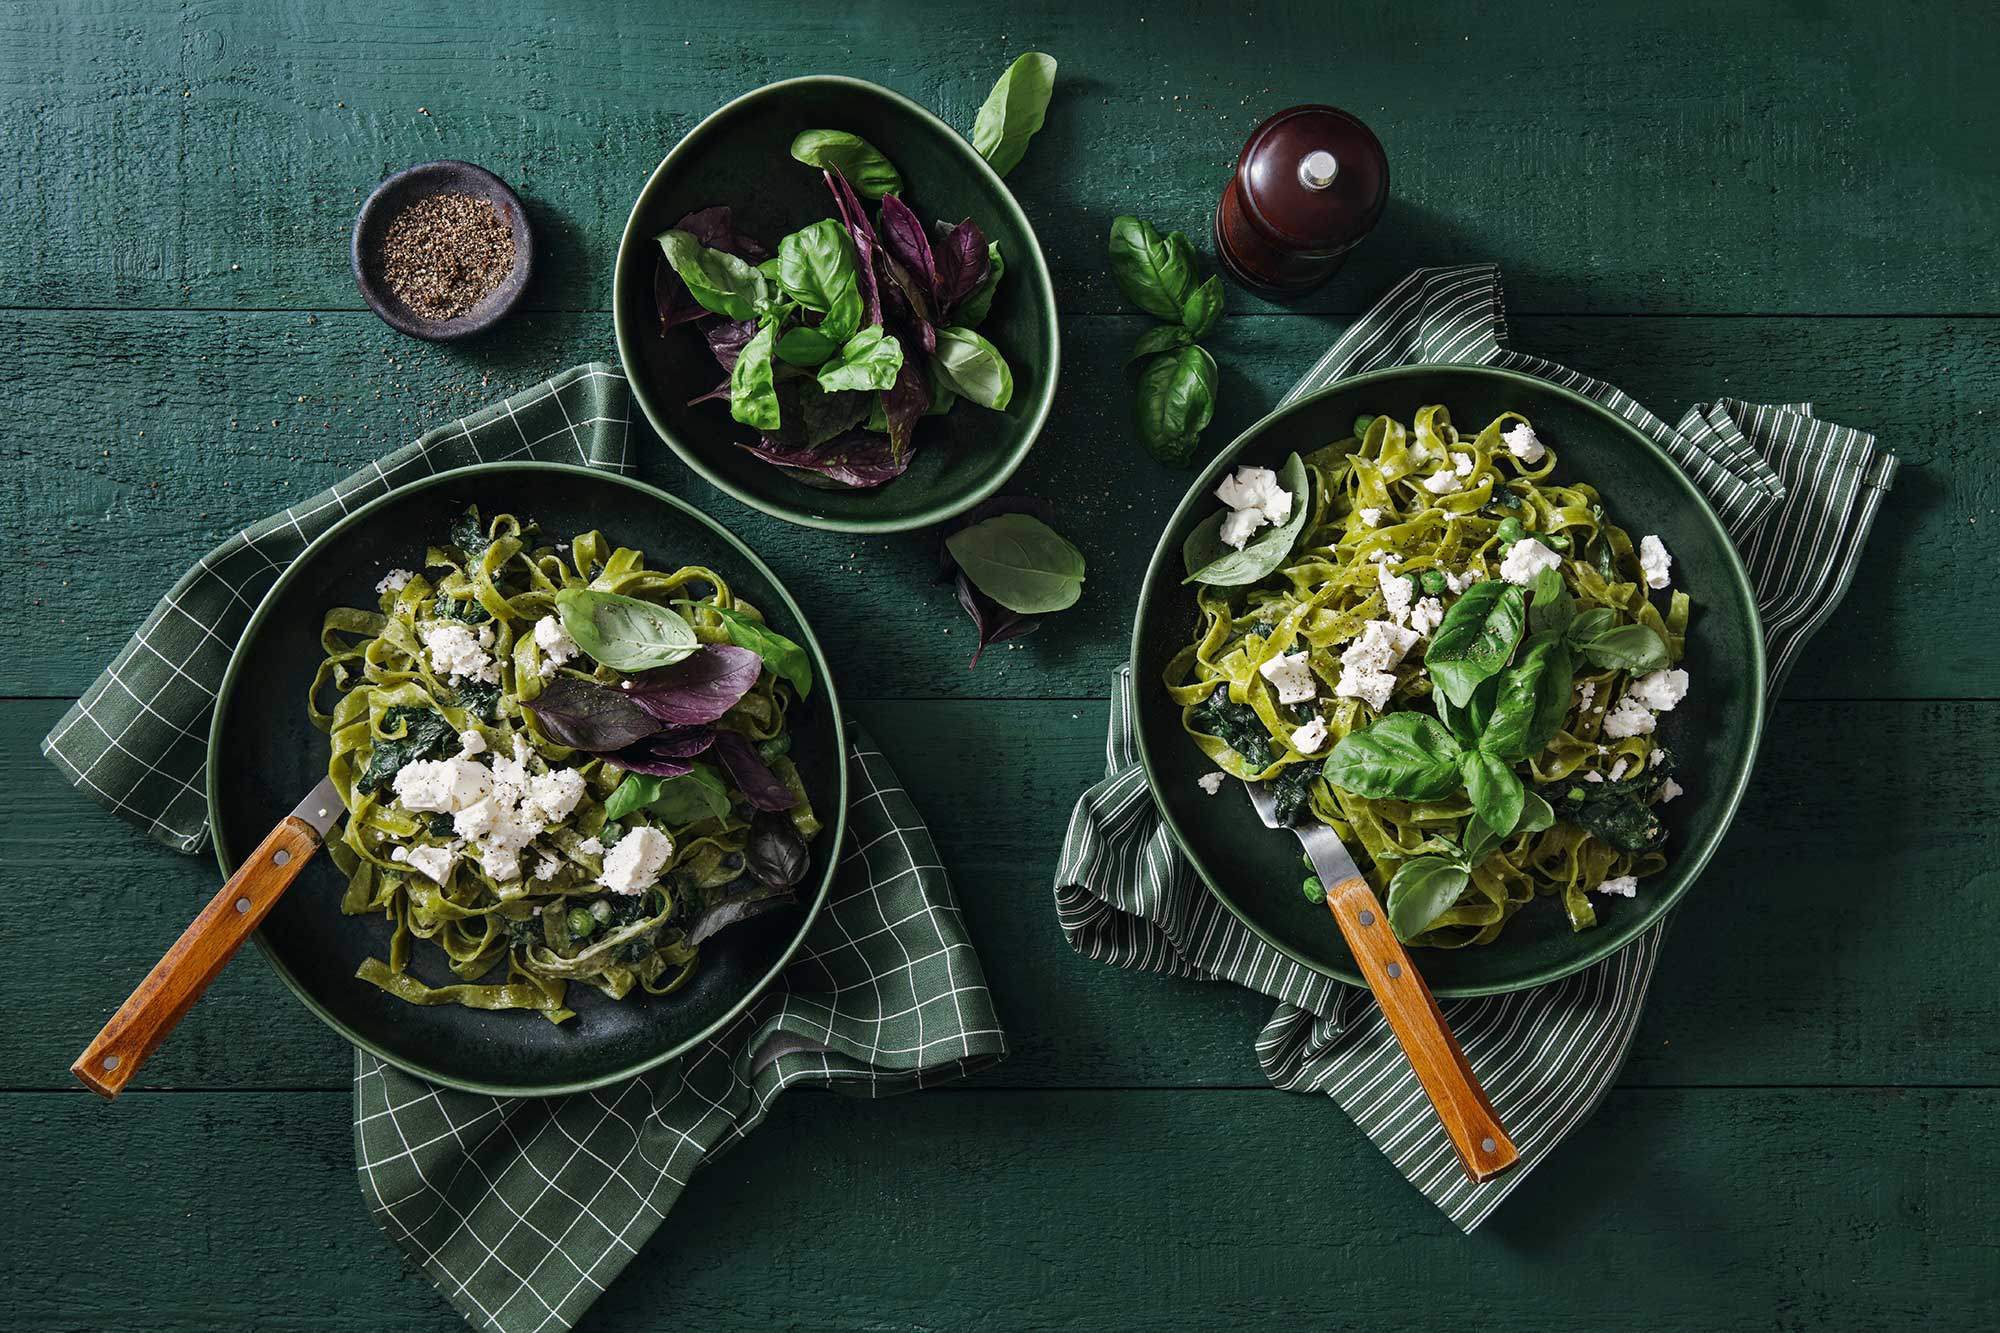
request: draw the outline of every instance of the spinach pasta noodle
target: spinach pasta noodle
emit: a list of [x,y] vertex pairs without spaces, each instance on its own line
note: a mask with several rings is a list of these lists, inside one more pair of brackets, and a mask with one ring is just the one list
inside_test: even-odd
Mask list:
[[[811,687],[805,655],[707,567],[648,568],[643,555],[590,531],[558,544],[509,514],[483,522],[473,509],[424,555],[422,572],[390,570],[377,587],[378,607],[328,610],[309,713],[331,740],[329,771],[349,814],[328,852],[347,880],[342,912],[382,914],[392,925],[386,956],[364,960],[357,975],[407,1002],[537,1012],[556,1024],[573,1016],[566,988],[581,982],[614,999],[676,991],[694,974],[705,938],[746,917],[792,903],[818,823],[788,752],[787,709]],[[422,941],[441,951],[456,982],[428,985],[409,966]]]
[[1409,425],[1381,416],[1359,418],[1353,435],[1274,469],[1238,467],[1216,492],[1226,507],[1195,530],[1183,550],[1200,626],[1164,673],[1188,734],[1218,768],[1200,783],[1212,795],[1227,775],[1271,784],[1282,819],[1315,818],[1334,827],[1387,905],[1392,925],[1408,943],[1450,948],[1493,943],[1513,916],[1538,898],[1557,897],[1575,931],[1598,923],[1592,894],[1636,897],[1641,879],[1664,868],[1666,832],[1656,808],[1681,792],[1657,725],[1688,690],[1682,658],[1690,599],[1671,585],[1671,556],[1656,535],[1634,543],[1590,485],[1553,480],[1557,457],[1523,416],[1506,412],[1472,436],[1457,431],[1443,406],[1424,406]]

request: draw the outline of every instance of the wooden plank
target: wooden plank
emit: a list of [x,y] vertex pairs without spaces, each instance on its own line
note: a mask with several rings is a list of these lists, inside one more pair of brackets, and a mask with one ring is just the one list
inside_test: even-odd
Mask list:
[[[491,341],[452,349],[400,340],[367,315],[0,312],[0,337],[18,356],[0,382],[19,419],[39,424],[0,443],[0,530],[34,534],[10,603],[0,614],[14,648],[0,663],[0,696],[77,694],[196,553],[422,432],[560,368],[611,351],[607,320],[597,315],[534,316]],[[1995,506],[1979,424],[2000,410],[2000,321],[1525,318],[1514,321],[1517,345],[1614,378],[1666,414],[1727,393],[1764,401],[1815,398],[1826,416],[1874,429],[1910,463],[1888,500],[1868,558],[1822,643],[1924,643],[1923,652],[1809,652],[1790,689],[1796,697],[2000,697],[1996,625],[1963,609],[2000,596],[2000,568],[1988,555]],[[838,664],[877,697],[1098,697],[1127,650],[1134,593],[1163,522],[1189,478],[1146,461],[1128,429],[1129,388],[1117,365],[1144,316],[1070,319],[1062,407],[1013,487],[1050,498],[1092,562],[1083,603],[969,673],[965,616],[934,578],[935,544],[928,534],[852,539],[795,528],[751,511],[697,481],[646,431],[637,447],[646,476],[717,514],[776,566],[811,612]],[[1216,448],[1268,409],[1336,333],[1333,321],[1252,317],[1229,320],[1215,346],[1223,364],[1223,402],[1208,437]]]
[[[2000,778],[1989,762],[2000,704],[1786,704],[1775,710],[1760,773],[1728,843],[1675,925],[1625,1080],[1629,1084],[1988,1084],[2000,1058],[2000,999],[1975,984],[1991,947],[1963,912],[1923,910],[1928,901],[1976,902],[1993,889]],[[1261,1087],[1251,1044],[1271,1005],[1236,987],[1128,974],[1077,957],[1056,927],[1049,893],[1055,856],[1075,795],[1101,774],[1105,707],[1093,703],[870,703],[856,706],[929,819],[985,962],[1013,1055],[983,1081],[1002,1086]],[[21,906],[0,916],[0,956],[28,961],[53,989],[49,1002],[15,1006],[0,1032],[0,1088],[67,1087],[67,1064],[213,889],[213,863],[167,852],[65,788],[35,749],[60,704],[0,703],[0,775],[14,812],[0,829],[0,899]],[[139,1078],[147,1088],[344,1087],[348,1065],[343,1044],[296,1004],[259,958],[234,963]],[[92,857],[85,907],[96,926],[75,929],[77,849]],[[1948,825],[1935,822],[1935,774],[1960,773]]]
[[[1353,311],[1392,275],[1443,256],[1505,257],[1515,269],[1519,311],[1956,313],[2000,311],[2000,286],[1984,249],[2000,218],[1979,92],[2000,82],[2000,59],[1983,6],[1745,5],[1595,5],[1586,24],[1550,0],[1435,17],[1419,6],[1343,5],[1336,23],[1310,0],[1268,0],[1251,13],[1186,4],[1121,15],[1042,0],[981,22],[946,23],[917,0],[826,11],[775,0],[685,9],[585,10],[552,22],[529,0],[510,0],[474,24],[444,10],[387,22],[368,4],[281,3],[214,10],[152,0],[113,6],[15,6],[0,24],[0,264],[10,276],[11,305],[359,309],[348,268],[346,228],[367,189],[402,164],[452,156],[482,162],[522,187],[549,254],[531,299],[544,308],[595,308],[606,300],[616,242],[641,182],[677,138],[728,97],[781,77],[834,70],[888,83],[964,129],[1005,62],[1030,47],[1062,61],[1062,96],[1012,184],[1035,220],[1066,298],[1080,309],[1117,309],[1102,254],[1110,216],[1138,209],[1206,244],[1210,212],[1246,135],[1262,117],[1294,103],[1335,100],[1370,120],[1391,156],[1395,199],[1376,236],[1304,309]],[[1716,34],[1776,31],[1784,41],[1716,41]]]
[[[1620,1091],[1478,1232],[1463,1238],[1324,1100],[1272,1091],[1053,1093],[941,1090],[875,1103],[795,1090],[747,1144],[697,1174],[675,1211],[586,1320],[584,1328],[706,1328],[1023,1329],[1454,1326],[1589,1333],[1608,1328],[1967,1328],[1983,1326],[2000,1291],[1990,1238],[2000,1159],[1990,1128],[2000,1108],[1996,1091]],[[463,1324],[371,1224],[356,1188],[348,1143],[350,1096],[333,1094],[130,1094],[113,1107],[72,1096],[0,1095],[0,1158],[20,1199],[37,1201],[33,1224],[16,1237],[8,1325],[19,1330],[164,1330],[308,1326],[338,1331],[452,1330]]]

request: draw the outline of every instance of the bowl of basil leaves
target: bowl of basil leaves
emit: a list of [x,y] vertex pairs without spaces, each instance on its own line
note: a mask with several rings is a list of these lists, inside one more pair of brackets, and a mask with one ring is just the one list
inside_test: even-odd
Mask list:
[[620,356],[639,405],[658,434],[698,474],[738,500],[786,521],[843,532],[891,532],[930,526],[970,509],[998,491],[1031,449],[1052,404],[1060,353],[1053,285],[1031,225],[1001,179],[1041,121],[1055,62],[1031,54],[1011,66],[981,113],[972,142],[907,98],[868,82],[824,75],[760,87],[715,111],[669,152],[639,195],[621,241],[612,297]]

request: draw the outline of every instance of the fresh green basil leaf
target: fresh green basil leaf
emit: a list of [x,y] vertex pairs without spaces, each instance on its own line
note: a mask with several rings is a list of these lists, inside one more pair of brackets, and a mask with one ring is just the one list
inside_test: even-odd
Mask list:
[[654,776],[628,771],[604,802],[604,818],[607,822],[619,820],[644,806],[659,796],[664,779]]
[[958,395],[983,407],[1004,411],[1011,401],[1014,384],[1009,364],[993,344],[970,328],[953,325],[938,330],[932,367],[940,379]]
[[1038,519],[1025,513],[1002,514],[953,532],[945,541],[949,553],[975,587],[1007,609],[1027,616],[1063,610],[1078,601],[1087,568],[1081,551]]
[[619,594],[569,587],[556,594],[555,603],[563,628],[587,656],[601,664],[623,672],[638,672],[680,661],[698,651],[700,643],[688,622],[668,607]]
[[1616,612],[1609,607],[1596,607],[1581,612],[1572,622],[1565,633],[1573,648],[1579,648],[1582,644],[1612,628],[1616,622]]
[[778,253],[778,280],[780,291],[803,307],[821,313],[829,312],[837,300],[858,283],[856,254],[846,230],[836,219],[828,218],[781,238]]
[[1503,837],[1510,836],[1521,816],[1526,789],[1508,763],[1488,752],[1479,751],[1467,754],[1463,760],[1462,774],[1475,817]]
[[1547,629],[1526,638],[1518,662],[1503,675],[1492,714],[1480,737],[1479,748],[1508,763],[1519,763],[1539,754],[1558,731],[1568,710],[1573,680],[1571,657],[1559,631]]
[[1179,325],[1155,325],[1142,334],[1122,364],[1124,368],[1163,352],[1174,351],[1193,343],[1194,337],[1187,328]]
[[1480,683],[1465,706],[1453,705],[1441,691],[1433,691],[1433,703],[1439,717],[1466,749],[1478,748],[1480,738],[1485,731],[1494,709],[1502,677],[1494,676]]
[[731,642],[737,646],[756,652],[776,675],[792,684],[802,699],[810,694],[812,677],[809,657],[800,645],[761,622],[733,609],[712,608],[723,621]]
[[1559,634],[1565,633],[1576,618],[1576,602],[1563,579],[1559,567],[1541,570],[1531,585],[1532,598],[1528,618],[1528,629],[1532,634],[1551,630]]
[[1438,800],[1454,794],[1461,785],[1460,769],[1465,752],[1443,725],[1424,713],[1396,712],[1341,739],[1325,762],[1323,775],[1335,786],[1369,799]]
[[1532,790],[1525,792],[1521,816],[1513,831],[1515,835],[1542,831],[1553,826],[1556,818],[1552,806],[1541,796]]
[[858,332],[844,344],[839,353],[820,368],[817,378],[821,387],[828,391],[884,391],[893,385],[903,365],[904,351],[899,341],[878,325],[871,325]]
[[1304,527],[1311,512],[1310,473],[1298,454],[1291,454],[1278,474],[1280,483],[1292,498],[1291,514],[1285,524],[1267,527],[1238,551],[1221,540],[1220,531],[1229,511],[1220,509],[1196,527],[1183,544],[1184,583],[1200,583],[1212,586],[1242,586],[1258,582],[1284,564]]
[[1465,870],[1441,857],[1416,857],[1401,863],[1389,885],[1386,908],[1390,924],[1399,939],[1407,943],[1419,936],[1456,903],[1470,879]]
[[830,339],[818,328],[801,325],[795,325],[778,338],[774,347],[775,356],[788,364],[808,369],[821,365],[838,350],[839,345]]
[[1184,234],[1175,231],[1163,239],[1149,222],[1129,215],[1121,215],[1112,220],[1109,245],[1112,272],[1116,283],[1133,304],[1163,320],[1180,323],[1193,285],[1193,251]]
[[761,271],[732,254],[703,246],[691,233],[671,229],[657,238],[669,263],[699,304],[711,311],[739,321],[759,317],[772,301],[772,287]]
[[1652,628],[1639,624],[1627,624],[1609,628],[1584,638],[1577,644],[1578,650],[1587,661],[1601,668],[1640,672],[1657,670],[1669,666],[1669,655],[1664,641]]
[[990,241],[988,247],[988,269],[980,284],[949,312],[957,326],[969,328],[978,326],[989,313],[995,291],[1006,269],[998,241]]
[[1005,176],[1024,156],[1029,140],[1043,125],[1058,69],[1056,60],[1041,52],[1027,52],[1015,60],[997,81],[976,116],[971,136],[973,146],[998,175]]
[[1455,705],[1464,706],[1480,683],[1504,669],[1525,627],[1525,601],[1519,586],[1487,579],[1471,586],[1457,599],[1434,632],[1424,660],[1434,683]]
[[730,374],[730,406],[732,419],[765,432],[779,430],[781,415],[773,362],[775,325],[767,321],[741,350]]
[[1459,861],[1460,866],[1469,871],[1475,869],[1505,840],[1503,836],[1494,832],[1482,819],[1474,817],[1467,820],[1463,835],[1463,846]]
[[900,175],[889,159],[866,140],[849,132],[834,130],[809,130],[796,135],[789,152],[794,159],[812,167],[837,170],[862,197],[879,199],[888,194],[901,192],[903,185]]
[[1220,275],[1213,275],[1189,293],[1181,313],[1181,323],[1192,338],[1199,339],[1207,336],[1217,325],[1224,311],[1225,293]]
[[1171,466],[1186,466],[1192,459],[1201,434],[1213,416],[1218,371],[1210,354],[1198,345],[1191,345],[1174,354],[1158,356],[1146,366],[1138,383],[1134,405],[1135,423],[1143,444],[1156,459]]
[[722,818],[728,815],[732,807],[727,784],[708,765],[696,763],[688,774],[661,779],[659,790],[646,806],[647,813],[660,822],[675,826],[690,824],[706,818]]

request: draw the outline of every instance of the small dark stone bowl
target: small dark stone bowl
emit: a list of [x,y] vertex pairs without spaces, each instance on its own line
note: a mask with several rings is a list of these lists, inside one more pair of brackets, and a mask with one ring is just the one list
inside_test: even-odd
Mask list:
[[[461,161],[441,160],[408,167],[384,180],[363,203],[352,232],[351,257],[355,280],[369,307],[385,322],[404,334],[431,341],[452,341],[486,330],[506,316],[526,289],[533,269],[533,238],[521,200],[505,182],[486,169]],[[463,314],[443,321],[422,317],[402,301],[383,276],[381,246],[390,222],[408,205],[424,198],[446,194],[464,194],[488,200],[513,230],[515,261],[512,270],[492,292]]]

